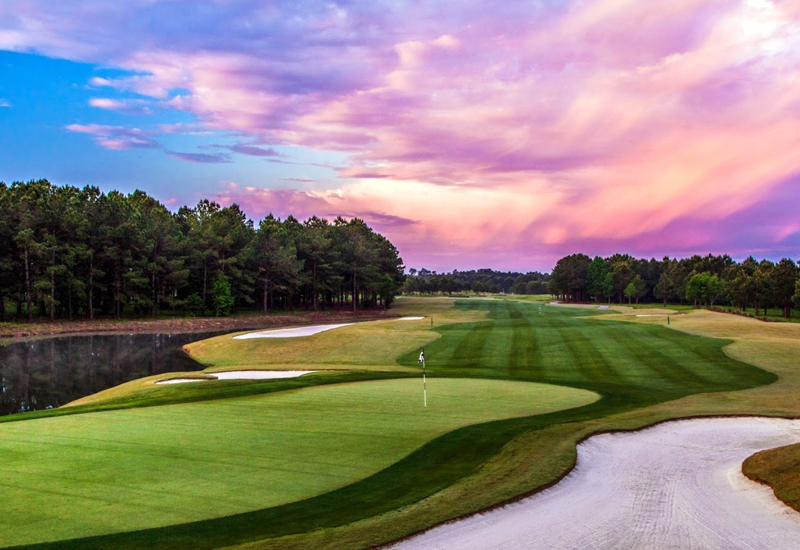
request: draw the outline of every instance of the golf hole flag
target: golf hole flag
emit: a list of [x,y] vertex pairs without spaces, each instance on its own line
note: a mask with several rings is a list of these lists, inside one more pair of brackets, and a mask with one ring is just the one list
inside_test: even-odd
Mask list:
[[426,384],[425,369],[425,365],[424,348],[421,350],[418,362],[419,363],[423,364],[423,387],[424,407],[427,407],[427,399]]

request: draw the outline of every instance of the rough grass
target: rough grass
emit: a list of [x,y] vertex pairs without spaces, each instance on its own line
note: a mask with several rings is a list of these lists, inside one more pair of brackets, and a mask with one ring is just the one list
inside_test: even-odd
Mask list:
[[777,498],[796,510],[800,512],[800,444],[786,446],[759,452],[745,460],[742,467],[743,473],[752,480],[768,485],[772,488]]
[[208,371],[218,371],[248,369],[291,370],[362,370],[417,372],[397,363],[397,356],[420,348],[440,337],[439,333],[432,330],[442,324],[465,322],[482,318],[482,314],[452,309],[453,300],[423,300],[416,298],[400,298],[393,314],[405,316],[425,316],[422,320],[404,321],[390,320],[361,323],[324,332],[312,336],[296,338],[235,340],[233,334],[201,341],[185,346],[185,350],[193,357],[202,363],[209,366]]
[[234,514],[301,500],[353,483],[390,465],[432,438],[466,425],[505,418],[534,415],[589,404],[600,396],[583,390],[517,382],[434,378],[429,381],[429,408],[422,408],[422,387],[420,379],[388,380],[307,388],[303,390],[202,403],[145,408],[4,424],[0,428],[0,482],[4,493],[0,509],[0,545],[6,546],[140,529]]

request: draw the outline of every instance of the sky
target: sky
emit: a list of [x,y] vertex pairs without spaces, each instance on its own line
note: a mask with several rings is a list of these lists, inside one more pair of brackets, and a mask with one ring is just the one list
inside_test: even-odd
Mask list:
[[57,184],[96,185],[105,191],[142,189],[174,209],[207,197],[225,206],[236,201],[249,216],[359,216],[396,244],[407,266],[445,271],[481,268],[547,271],[566,254],[609,255],[618,252],[643,257],[729,254],[735,258],[800,258],[800,0],[436,0],[309,1],[225,0],[1,0],[0,5],[0,182],[46,178]]

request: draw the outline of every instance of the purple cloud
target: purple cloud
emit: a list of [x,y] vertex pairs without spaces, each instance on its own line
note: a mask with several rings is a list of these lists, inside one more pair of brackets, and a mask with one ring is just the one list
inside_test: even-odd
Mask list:
[[229,155],[222,153],[215,154],[199,153],[189,153],[183,152],[167,151],[167,155],[178,160],[195,163],[227,163],[231,162]]
[[265,149],[260,147],[244,144],[237,144],[229,147],[229,149],[234,152],[251,156],[264,157],[277,157],[284,156],[272,148]]
[[97,143],[105,148],[118,151],[139,148],[145,148],[154,149],[161,148],[160,144],[152,138],[152,133],[141,130],[137,128],[127,128],[118,126],[114,126],[91,124],[87,125],[77,124],[66,125],[66,129],[72,132],[83,133],[92,135]]

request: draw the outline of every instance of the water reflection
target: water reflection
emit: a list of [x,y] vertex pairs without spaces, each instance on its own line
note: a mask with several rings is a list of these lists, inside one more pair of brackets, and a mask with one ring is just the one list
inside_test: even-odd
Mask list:
[[195,371],[204,368],[182,351],[181,347],[188,343],[224,333],[212,332],[181,334],[151,334],[99,335],[60,337],[13,344],[0,348],[0,415],[57,407],[79,398],[131,380],[159,373],[179,371]]

